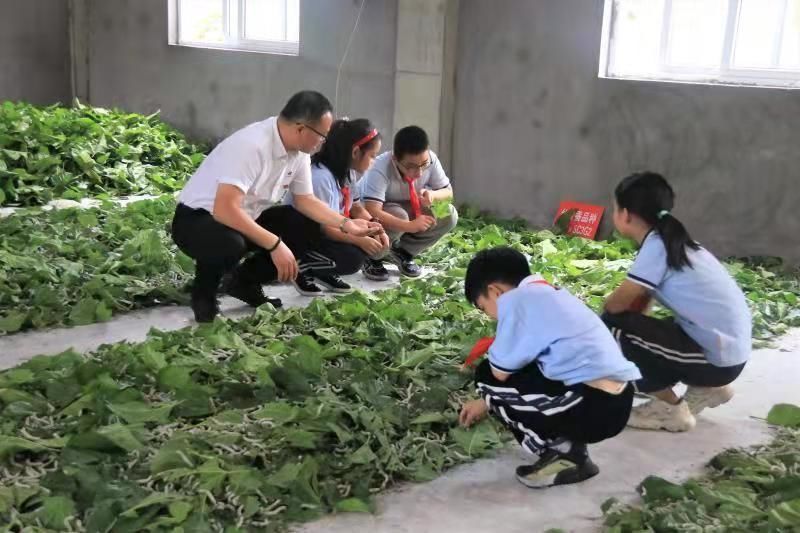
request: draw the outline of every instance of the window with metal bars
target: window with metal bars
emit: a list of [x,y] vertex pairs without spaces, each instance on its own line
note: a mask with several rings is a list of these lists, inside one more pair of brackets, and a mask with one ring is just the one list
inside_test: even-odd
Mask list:
[[800,88],[800,0],[606,0],[604,15],[599,76],[608,78],[793,88]]
[[173,0],[170,9],[170,44],[208,48],[293,55],[298,55],[300,43],[299,26],[299,0]]

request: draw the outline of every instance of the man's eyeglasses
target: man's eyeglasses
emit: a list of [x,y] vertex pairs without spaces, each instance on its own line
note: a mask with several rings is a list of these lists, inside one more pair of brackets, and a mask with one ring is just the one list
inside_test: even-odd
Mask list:
[[322,133],[310,125],[306,123],[304,123],[298,122],[297,125],[303,126],[307,128],[313,132],[320,137],[323,141],[327,141],[327,135]]

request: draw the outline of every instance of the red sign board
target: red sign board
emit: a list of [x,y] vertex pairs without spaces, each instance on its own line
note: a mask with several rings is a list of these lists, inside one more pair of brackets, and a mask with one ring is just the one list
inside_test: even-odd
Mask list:
[[560,203],[555,221],[565,212],[574,209],[576,210],[570,221],[566,234],[573,235],[584,237],[590,239],[594,239],[599,227],[600,221],[604,212],[605,207],[569,201],[565,201]]

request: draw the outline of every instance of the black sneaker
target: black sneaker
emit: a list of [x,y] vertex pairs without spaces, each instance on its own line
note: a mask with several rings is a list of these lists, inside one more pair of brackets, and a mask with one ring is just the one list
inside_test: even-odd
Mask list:
[[313,282],[312,278],[309,277],[302,273],[298,273],[297,277],[292,282],[296,289],[301,295],[308,296],[318,296],[322,294],[322,289]]
[[389,278],[389,272],[383,265],[382,261],[368,258],[363,266],[362,271],[366,278],[375,281],[387,281]]
[[552,486],[577,483],[588,479],[598,474],[600,469],[592,462],[588,455],[585,445],[573,445],[569,453],[560,452],[554,449],[549,449],[543,452],[535,464],[519,466],[516,470],[516,478],[524,485],[530,488],[544,488]]
[[387,259],[398,266],[402,275],[414,278],[421,276],[422,272],[422,268],[417,265],[414,261],[414,259],[409,253],[402,249],[393,247],[387,256]]
[[352,287],[341,279],[338,275],[329,275],[327,276],[314,276],[314,280],[328,290],[335,293],[342,294],[347,294],[353,291]]
[[268,297],[264,295],[261,284],[257,283],[244,283],[235,275],[226,280],[223,286],[223,292],[253,307],[258,307],[268,302],[276,308],[282,307],[282,301],[278,298]]
[[194,313],[196,322],[201,323],[206,323],[213,322],[214,318],[219,314],[219,303],[214,296],[192,293],[191,298],[191,307]]

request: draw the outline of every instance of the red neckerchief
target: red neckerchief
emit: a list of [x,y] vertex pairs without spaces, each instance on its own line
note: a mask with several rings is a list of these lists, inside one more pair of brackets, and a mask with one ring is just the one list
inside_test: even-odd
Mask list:
[[345,186],[340,189],[343,196],[344,206],[343,214],[346,218],[350,218],[350,190],[349,186]]
[[408,176],[403,176],[403,179],[408,185],[412,213],[415,219],[422,214],[420,202],[417,192],[414,185],[415,178],[412,178]]

